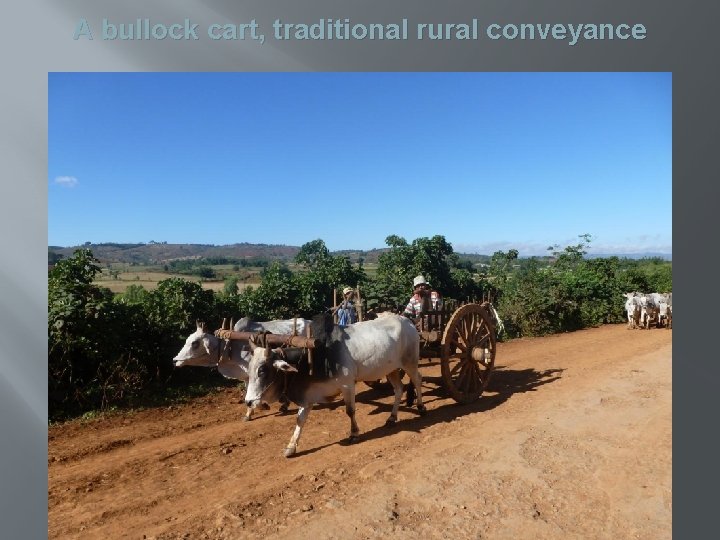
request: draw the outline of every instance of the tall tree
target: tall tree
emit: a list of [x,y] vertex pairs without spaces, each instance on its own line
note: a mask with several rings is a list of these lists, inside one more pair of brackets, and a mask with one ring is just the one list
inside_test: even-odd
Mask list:
[[410,245],[403,237],[393,235],[386,237],[386,244],[391,248],[379,256],[378,263],[376,290],[381,302],[400,306],[404,305],[412,291],[412,283],[415,276],[422,274],[433,287],[444,295],[456,296],[466,291],[469,283],[467,274],[453,273],[453,269],[458,262],[458,258],[449,242],[442,235],[416,238]]

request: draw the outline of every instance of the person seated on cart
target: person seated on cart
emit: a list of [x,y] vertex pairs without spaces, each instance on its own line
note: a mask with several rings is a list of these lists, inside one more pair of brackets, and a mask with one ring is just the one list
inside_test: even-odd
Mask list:
[[358,318],[355,303],[355,290],[350,287],[345,287],[343,290],[343,299],[339,305],[333,308],[333,312],[337,314],[338,318],[338,325],[342,327],[348,326],[357,322]]
[[416,320],[424,313],[431,310],[440,310],[442,307],[442,298],[439,292],[433,290],[423,275],[417,275],[413,281],[413,293],[403,313],[407,317]]
[[[413,294],[404,310],[403,315],[414,320],[419,331],[423,330],[422,325],[422,315],[430,311],[442,310],[443,301],[440,293],[432,288],[423,275],[417,275],[413,281]],[[416,392],[413,384],[411,381],[407,386],[406,402],[408,406],[412,405],[416,396]],[[437,326],[438,321],[436,317],[432,316],[426,322],[429,327],[433,327]],[[430,328],[424,328],[426,330]]]

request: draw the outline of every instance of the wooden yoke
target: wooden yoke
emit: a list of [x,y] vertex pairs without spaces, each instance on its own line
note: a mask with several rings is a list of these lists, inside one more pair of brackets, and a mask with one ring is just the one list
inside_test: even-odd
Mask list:
[[[270,345],[286,345],[294,347],[309,348],[316,348],[316,340],[312,337],[272,334],[266,334],[267,343]],[[249,341],[251,337],[255,336],[257,332],[239,332],[226,329],[219,329],[215,331],[215,336],[222,339],[231,340],[240,340]]]

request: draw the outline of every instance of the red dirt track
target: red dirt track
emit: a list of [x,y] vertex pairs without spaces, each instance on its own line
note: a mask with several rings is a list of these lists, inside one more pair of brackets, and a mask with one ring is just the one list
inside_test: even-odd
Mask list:
[[279,415],[276,407],[259,413],[251,422],[240,422],[244,411],[238,390],[228,389],[189,404],[54,426],[49,429],[49,538],[224,539],[263,538],[302,539],[370,538],[545,539],[671,539],[672,517],[672,330],[627,330],[624,325],[607,325],[599,328],[543,338],[529,338],[499,344],[495,370],[488,391],[474,404],[458,405],[441,389],[439,364],[423,360],[423,389],[429,412],[420,418],[415,409],[401,408],[396,427],[383,427],[391,407],[391,395],[358,384],[357,420],[362,432],[359,444],[345,445],[350,426],[342,406],[318,406],[310,414],[295,458],[281,456],[295,423],[295,414]]

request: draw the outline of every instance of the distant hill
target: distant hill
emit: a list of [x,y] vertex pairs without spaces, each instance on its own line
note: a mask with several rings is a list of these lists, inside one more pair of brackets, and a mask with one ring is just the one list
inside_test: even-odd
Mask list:
[[[50,265],[60,258],[71,257],[75,250],[83,248],[91,249],[95,257],[103,263],[119,263],[145,265],[164,264],[176,260],[199,258],[215,258],[262,259],[289,262],[293,260],[299,251],[299,246],[240,243],[225,245],[151,243],[88,243],[72,247],[48,246],[48,261]],[[346,256],[354,263],[362,262],[372,264],[377,263],[379,256],[390,248],[380,248],[369,250],[342,250],[333,252],[334,255]],[[459,257],[475,263],[488,263],[490,258],[486,255],[457,253]]]
[[637,253],[609,254],[592,253],[587,255],[588,258],[606,258],[616,256],[622,259],[662,259],[666,261],[672,261],[672,254],[657,252],[639,252]]
[[288,261],[294,258],[299,251],[299,247],[283,245],[256,244],[242,243],[221,246],[201,244],[178,244],[158,243],[136,244],[104,243],[97,244],[87,243],[80,246],[65,247],[49,246],[48,251],[49,259],[60,255],[66,258],[72,256],[75,250],[83,248],[92,250],[94,256],[103,263],[120,263],[149,265],[166,263],[175,260],[216,257],[237,258],[262,258],[270,260],[277,260]]
[[[60,258],[70,257],[76,249],[84,248],[91,249],[95,257],[103,263],[119,263],[145,265],[165,264],[174,260],[205,258],[227,258],[276,260],[290,263],[301,249],[297,246],[264,244],[239,243],[227,245],[193,244],[171,244],[159,242],[148,243],[101,243],[97,244],[87,243],[83,245],[68,247],[48,246],[48,263],[52,264]],[[372,264],[377,262],[379,256],[390,248],[367,250],[341,250],[332,253],[336,255],[346,256],[354,263],[361,261]],[[468,260],[475,264],[489,264],[491,255],[469,253],[456,253],[461,260]],[[671,261],[671,254],[649,253],[619,254],[620,258],[636,259],[645,258],[660,258]],[[609,254],[590,254],[589,257],[595,258],[612,256]],[[536,257],[541,260],[548,257]]]

